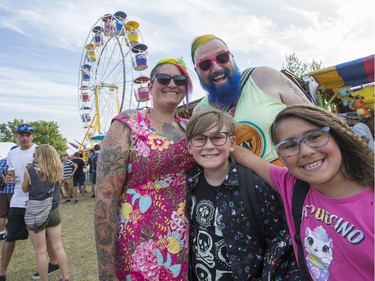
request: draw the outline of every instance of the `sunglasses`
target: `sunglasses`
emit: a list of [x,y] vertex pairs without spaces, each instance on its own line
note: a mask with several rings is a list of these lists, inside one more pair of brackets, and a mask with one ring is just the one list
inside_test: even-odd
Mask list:
[[155,79],[157,80],[159,84],[164,85],[164,86],[169,85],[170,81],[173,79],[174,82],[176,86],[184,86],[187,82],[187,77],[184,75],[178,75],[171,77],[170,75],[166,74],[155,74],[151,80],[151,83],[153,83]]
[[18,133],[23,132],[29,132],[33,133],[34,131],[33,127],[29,125],[25,124],[18,126],[17,131]]
[[230,54],[231,54],[229,50],[223,52],[213,56],[212,57],[201,60],[200,61],[196,63],[196,67],[197,67],[202,71],[207,71],[211,69],[213,64],[214,59],[217,63],[221,64],[225,64],[229,62],[230,58]]

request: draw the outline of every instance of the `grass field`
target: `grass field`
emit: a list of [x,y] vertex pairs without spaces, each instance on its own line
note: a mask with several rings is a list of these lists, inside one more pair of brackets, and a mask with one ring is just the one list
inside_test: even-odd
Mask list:
[[[84,201],[80,200],[78,204],[60,204],[59,206],[62,219],[62,232],[63,244],[68,257],[69,265],[69,273],[73,281],[94,281],[98,280],[96,251],[94,238],[93,221],[93,216],[94,198],[89,198]],[[36,261],[35,254],[30,239],[23,241],[18,241],[12,258],[9,265],[7,273],[7,281],[19,281],[32,280],[31,276],[36,272]],[[60,270],[49,277],[49,281],[58,281],[61,276]],[[91,193],[87,193],[87,197],[91,197]],[[0,245],[2,248],[3,241]]]

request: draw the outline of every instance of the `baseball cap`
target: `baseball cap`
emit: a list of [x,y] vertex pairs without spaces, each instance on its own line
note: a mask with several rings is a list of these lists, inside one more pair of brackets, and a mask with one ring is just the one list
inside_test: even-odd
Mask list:
[[17,134],[24,132],[32,134],[34,133],[34,130],[32,126],[28,124],[22,124],[18,126],[17,130]]

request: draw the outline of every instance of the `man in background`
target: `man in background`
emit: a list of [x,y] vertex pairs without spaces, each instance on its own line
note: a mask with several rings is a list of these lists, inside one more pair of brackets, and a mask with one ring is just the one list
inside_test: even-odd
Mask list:
[[97,163],[100,152],[100,146],[99,144],[95,144],[94,147],[94,151],[89,155],[88,160],[89,170],[90,178],[92,185],[92,194],[91,198],[95,198],[96,179],[96,173]]
[[[15,169],[15,176],[10,176],[9,172],[5,178],[5,184],[15,183],[14,193],[11,199],[6,228],[7,232],[6,239],[3,245],[0,267],[0,281],[6,281],[6,274],[9,263],[15,249],[16,241],[21,240],[26,240],[28,237],[28,233],[24,219],[25,213],[26,202],[28,199],[28,193],[23,192],[22,187],[24,173],[28,163],[33,162],[33,156],[36,146],[33,142],[34,134],[34,130],[32,126],[28,124],[23,124],[18,126],[16,136],[19,145],[20,146],[8,152],[7,159],[8,166]],[[53,249],[47,244],[47,250],[50,258],[50,262],[48,266],[48,276],[59,269],[56,258],[54,254],[50,249]],[[39,274],[37,272],[31,277],[36,280],[40,278]]]
[[361,122],[362,118],[363,117],[358,116],[356,112],[348,112],[345,116],[346,119],[348,124],[355,133],[365,142],[366,142],[371,149],[374,150],[374,139],[368,126],[365,124]]
[[70,200],[73,190],[73,177],[78,167],[75,163],[69,160],[69,156],[68,154],[64,154],[62,155],[63,175],[63,186],[65,193],[68,197],[64,203],[72,202]]
[[[4,183],[2,187],[0,187],[0,241],[4,241],[6,237],[5,226],[6,219],[8,215],[11,198],[12,198],[14,191],[15,184],[14,183],[6,184]],[[6,157],[0,160],[0,173],[4,176],[6,175],[8,171],[7,159]],[[10,148],[12,150],[18,147],[18,145],[16,145]]]
[[86,200],[86,196],[85,191],[86,193],[85,187],[86,175],[84,171],[85,165],[86,167],[85,161],[80,157],[82,157],[80,152],[74,152],[74,157],[71,161],[75,163],[77,166],[77,168],[73,176],[73,188],[74,204],[78,203],[79,202],[78,197],[78,188],[79,188],[82,200]]

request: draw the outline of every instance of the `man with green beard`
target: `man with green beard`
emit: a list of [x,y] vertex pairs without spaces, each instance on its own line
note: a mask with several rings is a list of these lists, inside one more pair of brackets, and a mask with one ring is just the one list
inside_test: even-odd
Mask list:
[[259,156],[269,161],[280,165],[277,155],[273,148],[269,134],[269,128],[278,112],[288,105],[304,103],[310,103],[305,95],[292,81],[279,71],[265,66],[253,68],[248,68],[241,73],[234,59],[233,55],[229,50],[227,45],[222,39],[210,34],[198,36],[192,43],[191,50],[192,59],[195,66],[195,70],[200,80],[201,86],[208,92],[208,96],[202,99],[202,101],[195,107],[194,112],[211,106],[227,112],[231,114],[237,122],[236,132],[237,144],[247,147],[253,152]]

